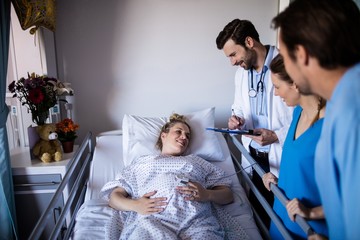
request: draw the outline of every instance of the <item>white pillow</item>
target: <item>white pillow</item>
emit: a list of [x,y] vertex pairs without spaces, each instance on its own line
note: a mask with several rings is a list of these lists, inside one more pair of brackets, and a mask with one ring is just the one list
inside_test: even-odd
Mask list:
[[[162,126],[167,122],[168,118],[166,117],[143,117],[125,114],[123,120],[122,126],[123,134],[123,155],[125,166],[129,165],[135,159],[143,155],[154,154],[159,154],[160,152],[155,146],[157,140]],[[185,154],[194,154],[210,161],[225,161],[222,149],[215,132],[206,130],[207,127],[214,127],[214,116],[215,108],[209,108],[201,111],[190,113],[185,115],[191,128],[191,133],[192,135],[189,147]]]

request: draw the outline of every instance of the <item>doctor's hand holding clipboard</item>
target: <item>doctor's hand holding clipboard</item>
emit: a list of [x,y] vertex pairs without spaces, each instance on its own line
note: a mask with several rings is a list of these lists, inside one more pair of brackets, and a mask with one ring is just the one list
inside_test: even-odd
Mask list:
[[250,138],[259,144],[259,145],[264,146],[277,142],[278,140],[277,136],[275,132],[271,130],[262,128],[257,128],[259,129],[253,129],[253,134],[251,135],[245,135],[245,136]]
[[[259,145],[264,146],[274,143],[278,141],[278,138],[275,132],[271,130],[262,128],[258,128],[260,129],[253,129],[251,135],[246,134],[242,134],[250,138],[259,144]],[[232,109],[232,115],[229,119],[228,123],[228,127],[230,130],[237,129],[241,129],[245,123],[245,119],[236,115],[234,111],[234,109]]]

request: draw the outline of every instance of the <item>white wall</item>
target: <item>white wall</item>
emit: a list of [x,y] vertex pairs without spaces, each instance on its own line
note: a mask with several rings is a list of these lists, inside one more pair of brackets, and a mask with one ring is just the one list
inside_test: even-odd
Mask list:
[[108,0],[104,1],[92,0],[57,0],[57,27],[55,39],[59,79],[70,82],[75,90],[74,102],[75,106],[74,118],[80,125],[80,138],[89,130],[94,133],[121,128],[121,121],[125,113],[147,116],[167,116],[174,112],[183,113],[195,111],[212,106],[216,106],[216,126],[226,126],[233,98],[234,74],[237,67],[232,67],[222,51],[217,50],[215,40],[218,34],[226,24],[235,18],[248,19],[252,21],[259,32],[261,41],[266,44],[276,44],[276,32],[270,28],[271,19],[278,13],[279,0],[223,0]]

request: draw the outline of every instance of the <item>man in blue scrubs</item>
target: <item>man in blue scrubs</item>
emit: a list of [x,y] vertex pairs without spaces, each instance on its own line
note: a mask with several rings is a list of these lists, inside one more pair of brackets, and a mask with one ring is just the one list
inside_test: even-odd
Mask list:
[[350,0],[299,0],[291,2],[290,6],[273,19],[273,26],[280,29],[279,43],[280,47],[280,53],[284,58],[285,68],[303,94],[316,94],[328,100],[322,132],[316,149],[315,171],[317,183],[320,193],[329,229],[330,239],[354,239],[360,237],[360,207],[358,202],[360,198],[360,12],[356,4]]

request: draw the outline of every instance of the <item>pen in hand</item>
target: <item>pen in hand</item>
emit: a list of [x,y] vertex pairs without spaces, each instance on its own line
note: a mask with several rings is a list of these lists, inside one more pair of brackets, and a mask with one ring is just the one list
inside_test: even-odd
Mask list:
[[234,109],[232,109],[232,116],[236,116]]
[[241,118],[236,115],[234,109],[231,109],[232,113],[232,117],[233,117],[239,122],[236,124],[240,125],[244,124],[243,123]]
[[236,120],[240,122],[240,117],[237,116],[233,108],[232,110],[232,115]]

